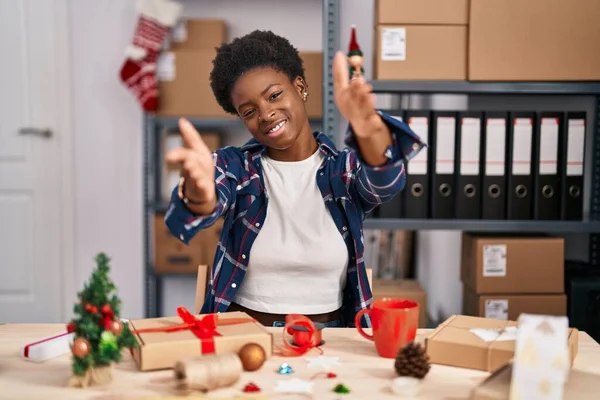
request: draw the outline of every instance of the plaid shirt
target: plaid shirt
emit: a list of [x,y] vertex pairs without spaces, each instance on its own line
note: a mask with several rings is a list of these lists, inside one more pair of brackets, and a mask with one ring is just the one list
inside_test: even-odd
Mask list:
[[[317,174],[316,181],[328,209],[348,248],[349,258],[347,283],[344,291],[342,311],[342,322],[344,326],[353,327],[355,314],[361,309],[368,308],[373,300],[364,262],[363,221],[366,215],[379,205],[391,199],[404,188],[406,180],[405,164],[421,150],[425,145],[405,123],[383,113],[378,112],[392,133],[393,145],[386,150],[387,163],[379,167],[371,167],[362,162],[351,130],[346,142],[348,147],[339,152],[324,133],[314,133],[320,150],[326,157]],[[199,218],[190,212],[179,197],[177,187],[173,191],[165,219],[169,231],[187,245],[197,232],[215,223],[218,218],[225,218],[219,244],[216,251],[209,287],[201,313],[225,312],[235,296],[237,290],[243,282],[253,242],[259,233],[266,216],[268,202],[263,179],[261,156],[267,148],[253,139],[240,148],[227,146],[214,152],[215,175],[218,203],[214,213]],[[370,319],[366,315],[361,321],[362,326],[371,327]]]

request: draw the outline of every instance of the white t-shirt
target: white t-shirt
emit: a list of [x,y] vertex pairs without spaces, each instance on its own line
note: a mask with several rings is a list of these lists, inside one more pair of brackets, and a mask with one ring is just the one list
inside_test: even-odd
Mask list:
[[252,310],[275,314],[299,313],[307,315],[325,313],[339,309],[342,305],[343,289],[346,282],[348,259],[347,247],[326,206],[316,181],[318,170],[325,156],[319,150],[305,160],[294,162],[280,162],[263,155],[262,162],[268,202],[266,218],[249,254],[249,263],[244,280],[237,293],[234,302]]

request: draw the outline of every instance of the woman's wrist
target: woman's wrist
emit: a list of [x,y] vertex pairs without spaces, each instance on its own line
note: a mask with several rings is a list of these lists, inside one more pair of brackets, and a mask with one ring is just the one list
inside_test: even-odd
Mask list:
[[199,200],[193,196],[188,196],[189,190],[187,190],[186,180],[182,177],[180,181],[179,187],[178,191],[179,197],[182,200],[189,211],[197,215],[209,215],[215,210],[217,201],[216,190],[213,194],[209,199]]

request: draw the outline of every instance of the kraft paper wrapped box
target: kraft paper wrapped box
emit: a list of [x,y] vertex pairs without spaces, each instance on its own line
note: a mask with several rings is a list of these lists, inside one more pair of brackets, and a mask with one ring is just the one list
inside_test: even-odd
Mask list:
[[260,324],[243,312],[234,312],[200,315],[192,315],[188,310],[180,307],[177,311],[178,316],[148,319],[130,320],[130,327],[137,339],[139,346],[131,351],[140,371],[146,371],[172,369],[177,361],[195,356],[200,357],[207,354],[227,354],[236,353],[245,345],[249,343],[255,343],[263,347],[268,358],[273,354],[273,336]]
[[[517,321],[510,321],[459,315],[455,315],[450,317],[436,328],[425,340],[425,344],[430,363],[492,372],[510,362],[514,356],[518,325]],[[571,328],[568,332],[568,344],[571,366],[577,353],[578,345],[578,329]]]

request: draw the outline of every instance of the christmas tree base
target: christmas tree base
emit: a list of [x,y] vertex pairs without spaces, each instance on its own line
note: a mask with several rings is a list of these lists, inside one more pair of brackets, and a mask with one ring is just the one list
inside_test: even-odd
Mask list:
[[112,370],[112,366],[103,366],[101,367],[96,367],[88,369],[84,375],[77,375],[73,374],[69,380],[68,387],[77,388],[84,388],[94,386],[100,386],[108,384],[112,382],[113,378]]

